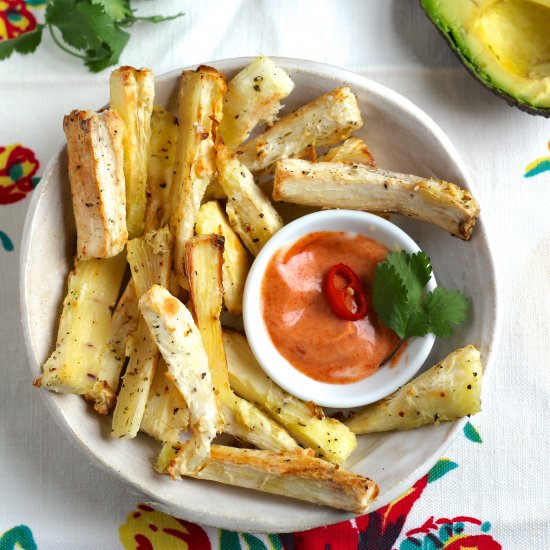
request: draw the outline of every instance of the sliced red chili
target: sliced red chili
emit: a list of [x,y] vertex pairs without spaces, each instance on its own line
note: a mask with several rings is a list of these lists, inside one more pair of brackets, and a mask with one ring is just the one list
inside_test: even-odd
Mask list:
[[[331,309],[334,314],[338,317],[345,320],[355,321],[361,319],[366,316],[368,306],[365,292],[362,284],[356,273],[348,266],[344,264],[337,264],[332,266],[324,280],[323,289]],[[344,284],[337,284],[343,280]]]

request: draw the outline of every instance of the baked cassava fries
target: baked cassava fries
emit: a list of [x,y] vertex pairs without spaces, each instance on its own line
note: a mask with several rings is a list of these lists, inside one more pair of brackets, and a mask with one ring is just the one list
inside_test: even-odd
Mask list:
[[168,367],[172,380],[186,401],[190,416],[189,420],[192,436],[184,445],[182,453],[182,467],[185,472],[191,473],[198,469],[209,456],[211,442],[223,426],[206,354],[200,333],[189,310],[164,288],[154,284],[141,298],[139,302],[140,311]]
[[171,186],[169,222],[174,241],[174,270],[181,284],[185,286],[184,250],[186,241],[193,236],[195,217],[200,207],[203,196],[216,170],[216,163],[213,136],[213,125],[222,118],[223,98],[227,88],[224,76],[212,67],[201,66],[195,71],[184,71],[181,76],[178,94],[179,100],[178,123],[178,133],[173,182]]
[[107,110],[100,113],[74,110],[64,118],[63,125],[67,140],[68,166],[73,208],[77,232],[77,255],[80,260],[95,258],[105,258],[115,256],[121,252],[127,240],[125,181],[123,168],[124,158],[122,143],[124,128],[121,117],[114,110]]
[[121,372],[125,363],[127,343],[130,334],[137,330],[139,317],[139,313],[134,282],[130,280],[122,294],[111,317],[107,346],[101,356],[98,378],[90,392],[86,395],[86,399],[93,401],[95,410],[101,414],[107,414],[116,401],[117,391]]
[[216,160],[219,173],[219,180],[227,196],[226,212],[231,226],[239,236],[247,248],[253,255],[257,255],[263,246],[283,225],[282,220],[269,199],[256,184],[250,171],[222,143],[218,143]]
[[380,490],[374,481],[317,458],[290,453],[235,448],[218,445],[212,445],[210,457],[205,460],[202,468],[191,474],[187,472],[182,454],[183,445],[166,443],[157,459],[156,470],[162,473],[168,473],[175,478],[185,475],[286,496],[348,511],[363,515]]
[[263,123],[272,124],[282,106],[279,102],[292,92],[294,84],[286,73],[265,56],[259,56],[235,76],[228,84],[227,93],[224,100],[223,115],[220,125],[219,130],[226,145],[229,149],[233,150],[246,140],[256,126]]
[[209,201],[201,206],[196,218],[195,229],[197,235],[217,234],[224,238],[222,274],[223,286],[223,300],[228,310],[234,315],[242,314],[242,304],[245,281],[250,267],[250,261],[246,250],[239,238],[230,225],[226,215],[218,201]]
[[158,106],[154,106],[151,119],[150,157],[147,167],[147,174],[145,226],[145,232],[160,228],[162,220],[168,215],[166,210],[169,206],[170,189],[173,177],[173,171],[175,160],[177,140],[178,120],[174,115]]
[[331,145],[349,137],[352,132],[362,126],[363,122],[356,98],[347,87],[341,87],[320,97],[277,121],[260,135],[245,144],[240,148],[243,152],[239,159],[252,172],[258,172],[267,168],[279,159],[299,155],[310,146],[319,147]]
[[91,392],[100,373],[102,356],[107,349],[111,314],[116,302],[126,263],[125,255],[121,254],[113,258],[88,260],[76,263],[68,278],[68,289],[63,304],[55,349],[42,367],[42,375],[35,383],[57,392],[65,393],[84,394]]
[[147,165],[149,160],[149,148],[151,133],[151,118],[154,96],[154,77],[152,71],[148,69],[139,70],[128,66],[123,66],[113,71],[110,76],[110,108],[115,110],[123,120],[124,130],[122,142],[124,150],[124,172],[126,184],[126,221],[130,238],[138,237],[143,233],[146,202]]
[[178,441],[182,432],[188,429],[190,412],[181,393],[175,385],[169,372],[165,361],[161,356],[156,367],[140,427],[140,431],[162,442],[171,442]]
[[[186,476],[265,491],[361,514],[378,495],[376,483],[343,468],[356,447],[358,434],[410,428],[472,414],[479,410],[482,367],[478,350],[471,345],[456,351],[387,398],[369,406],[344,422],[327,416],[316,403],[302,401],[277,386],[260,367],[244,335],[221,325],[241,326],[232,316],[242,315],[244,287],[252,259],[284,223],[312,210],[328,207],[358,209],[378,213],[397,213],[431,222],[465,239],[470,238],[480,208],[469,192],[447,182],[380,170],[364,141],[350,134],[364,124],[357,100],[347,85],[328,92],[277,120],[282,103],[295,86],[288,75],[268,58],[261,55],[226,84],[225,76],[210,66],[182,72],[177,93],[178,106],[174,113],[154,104],[154,82],[151,70],[122,67],[111,74],[111,109],[100,112],[74,111],[65,118],[72,196],[78,237],[76,261],[63,307],[56,347],[35,384],[60,392],[82,394],[103,415],[113,409],[112,436],[131,439],[140,431],[163,445],[154,468],[175,478]],[[121,289],[126,263],[130,265],[131,280]]]
[[222,271],[224,240],[220,235],[204,235],[191,238],[186,245],[186,266],[194,312],[208,359],[214,390],[217,394],[221,415],[224,421],[224,431],[259,448],[272,450],[301,451],[300,447],[285,430],[254,405],[239,397],[235,396],[230,388],[220,320],[223,290],[222,279]]
[[[132,438],[137,435],[143,416],[159,353],[156,345],[150,336],[149,331],[142,317],[139,317],[137,331],[130,339],[130,359],[124,374],[113,415],[112,433],[113,437],[123,438]],[[128,257],[137,298],[139,299],[153,284],[168,286],[170,274],[171,258],[171,238],[168,228],[164,228],[158,231],[153,231],[142,237],[133,239],[127,244]]]
[[435,179],[395,173],[358,164],[349,165],[337,162],[322,162],[314,163],[298,159],[283,159],[276,164],[273,198],[278,201],[285,201],[323,208],[343,208],[361,210],[377,213],[395,213],[433,223],[466,240],[470,237],[480,210],[476,200],[472,196],[469,191],[451,183]]
[[483,369],[479,352],[472,344],[454,351],[434,366],[409,382],[389,396],[368,406],[345,423],[353,432],[358,434],[396,430],[406,430],[429,424],[456,419],[479,412],[481,407],[481,389]]

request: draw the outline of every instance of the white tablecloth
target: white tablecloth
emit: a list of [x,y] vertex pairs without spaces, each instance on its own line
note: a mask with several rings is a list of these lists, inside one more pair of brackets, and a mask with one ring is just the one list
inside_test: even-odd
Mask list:
[[[186,11],[184,18],[160,25],[136,25],[120,63],[150,67],[158,74],[184,66],[221,58],[266,54],[316,60],[352,69],[400,92],[419,105],[443,128],[460,152],[476,182],[497,265],[502,330],[494,348],[493,371],[484,393],[483,412],[472,419],[465,433],[453,443],[410,509],[394,543],[373,540],[361,548],[448,548],[459,534],[469,534],[472,548],[550,549],[550,412],[550,369],[548,363],[550,323],[550,170],[525,178],[526,166],[549,155],[550,123],[511,108],[466,74],[414,1],[404,0],[230,1],[226,0],[172,1],[135,3],[142,13]],[[0,442],[0,548],[13,548],[18,536],[24,549],[118,548],[135,539],[132,514],[143,499],[95,467],[68,442],[51,419],[31,381],[22,338],[18,297],[18,262],[27,198],[0,206]],[[62,116],[74,108],[95,108],[108,100],[108,70],[93,76],[76,60],[63,55],[46,36],[38,52],[26,57],[18,55],[0,63],[0,148],[17,143],[34,152],[41,168],[64,141],[61,125]],[[271,548],[325,548],[310,537],[247,537],[228,534],[209,528],[200,531],[209,537],[213,547],[234,548],[238,539],[242,548]],[[189,548],[206,548],[200,534],[189,543]],[[160,523],[169,519],[141,510]],[[167,542],[154,548],[174,548]],[[31,8],[40,19],[41,9]]]

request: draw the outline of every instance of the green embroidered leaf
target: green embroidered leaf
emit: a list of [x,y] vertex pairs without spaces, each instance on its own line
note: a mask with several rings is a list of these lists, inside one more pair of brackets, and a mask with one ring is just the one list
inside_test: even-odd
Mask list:
[[230,531],[223,529],[219,529],[219,546],[220,550],[242,550],[240,542],[238,533]]
[[472,425],[470,421],[468,421],[465,425],[463,429],[463,432],[466,438],[475,443],[482,443],[483,441],[477,429]]
[[458,464],[446,458],[440,459],[428,473],[428,483],[435,481],[454,469],[458,468]]
[[271,545],[271,549],[274,550],[284,550],[284,549],[283,545],[279,536],[275,534],[268,534],[267,537]]
[[268,550],[263,542],[258,538],[248,533],[241,533],[242,538],[244,539],[248,547],[248,550]]

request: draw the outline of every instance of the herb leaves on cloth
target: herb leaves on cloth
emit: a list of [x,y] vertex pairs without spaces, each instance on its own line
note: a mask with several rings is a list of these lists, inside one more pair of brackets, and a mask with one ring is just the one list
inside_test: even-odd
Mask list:
[[0,60],[9,57],[14,51],[25,54],[34,52],[41,42],[43,29],[47,28],[56,44],[66,53],[82,59],[91,72],[98,72],[117,63],[130,37],[126,30],[138,21],[157,23],[181,17],[183,12],[170,16],[160,16],[140,17],[135,15],[129,0],[52,0],[48,3],[45,13],[45,23],[37,25],[36,29],[10,40],[0,41]]
[[430,278],[432,270],[429,259],[422,251],[412,255],[402,251],[390,253],[385,260],[377,265],[373,287],[373,306],[381,322],[395,332],[403,339],[415,336],[423,336],[430,332],[439,337],[447,337],[452,335],[452,325],[460,324],[466,320],[470,300],[458,290],[449,290],[439,287],[423,296],[424,289]]

